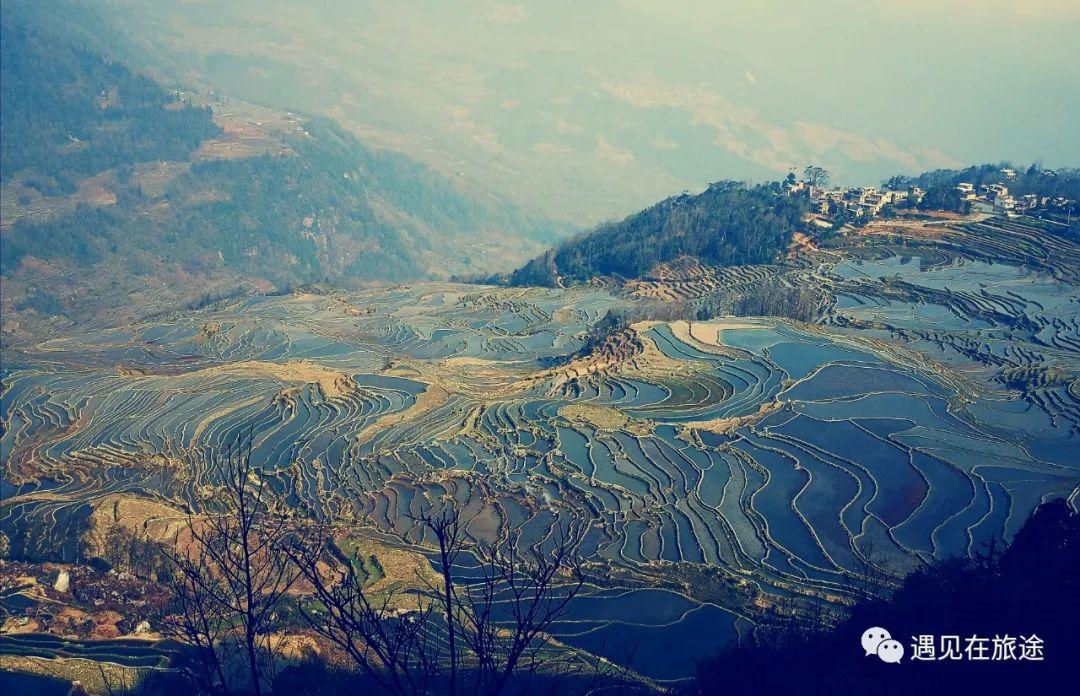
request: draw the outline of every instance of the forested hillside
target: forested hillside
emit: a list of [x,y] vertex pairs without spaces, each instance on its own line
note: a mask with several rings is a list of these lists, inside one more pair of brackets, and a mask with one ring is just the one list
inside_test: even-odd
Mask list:
[[805,201],[784,194],[778,184],[746,185],[737,182],[723,181],[711,185],[699,195],[685,194],[667,199],[619,222],[608,224],[570,240],[532,260],[509,277],[510,284],[551,286],[585,281],[596,276],[614,276],[625,279],[642,277],[657,264],[683,256],[695,257],[706,264],[725,265],[767,263],[790,242],[792,233],[799,228],[806,209]]
[[189,157],[202,141],[219,133],[209,108],[187,105],[146,77],[136,74],[89,51],[55,42],[9,20],[0,24],[0,76],[3,99],[0,103],[0,164],[6,174],[27,169],[54,180],[63,191],[74,192],[78,177],[120,165],[151,160],[180,160]]
[[18,3],[2,17],[2,206],[0,271],[5,279],[4,307],[41,320],[57,314],[70,318],[146,300],[145,287],[154,287],[162,302],[187,301],[254,288],[267,290],[317,282],[395,281],[508,266],[556,239],[558,230],[545,220],[496,201],[463,192],[457,184],[400,155],[368,148],[334,123],[232,101],[226,97],[171,90],[85,46],[78,31],[39,23]]

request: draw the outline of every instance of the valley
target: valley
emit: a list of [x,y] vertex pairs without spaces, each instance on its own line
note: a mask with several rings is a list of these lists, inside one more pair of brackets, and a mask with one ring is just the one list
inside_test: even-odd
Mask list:
[[737,3],[339,2],[102,0],[3,1],[0,14],[0,692],[69,696],[346,696],[673,695],[1027,693],[1070,676],[1080,599],[1080,171],[1075,166],[1075,10],[1050,3],[937,4]]

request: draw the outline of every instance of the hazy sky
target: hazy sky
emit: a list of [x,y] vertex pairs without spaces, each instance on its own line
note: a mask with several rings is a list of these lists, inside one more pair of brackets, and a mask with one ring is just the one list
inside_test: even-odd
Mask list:
[[278,0],[101,0],[176,80],[214,86],[242,98],[333,116],[373,144],[400,149],[476,186],[584,224],[619,214],[668,194],[723,178],[766,179],[812,162],[829,167],[840,182],[877,181],[892,173],[991,160],[1044,161],[1049,165],[1080,164],[1080,1],[998,0],[781,1],[553,0],[519,2],[404,0],[320,0],[305,2]]

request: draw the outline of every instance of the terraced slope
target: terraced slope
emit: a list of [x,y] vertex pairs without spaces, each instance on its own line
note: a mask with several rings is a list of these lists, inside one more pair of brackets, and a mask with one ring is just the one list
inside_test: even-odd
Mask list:
[[[1076,501],[1080,474],[1080,292],[1075,283],[1077,246],[1031,224],[991,220],[927,229],[875,228],[843,249],[809,250],[785,265],[657,277],[622,289],[508,289],[437,283],[328,295],[299,294],[229,301],[120,328],[54,336],[4,351],[1,452],[5,466],[3,529],[13,556],[75,560],[93,503],[118,492],[196,504],[214,483],[200,452],[254,429],[256,456],[289,501],[320,516],[414,537],[413,518],[433,501],[450,495],[465,511],[473,537],[491,539],[519,532],[524,542],[544,540],[561,521],[581,529],[595,584],[558,629],[564,642],[619,660],[637,644],[637,670],[663,680],[686,676],[695,660],[749,629],[772,607],[788,600],[842,601],[868,567],[895,576],[933,558],[978,553],[993,539],[1008,539],[1039,501],[1057,496]],[[819,323],[748,317],[633,324],[586,356],[577,356],[591,324],[643,293],[706,297],[716,276],[731,282],[815,284],[825,297]],[[1041,263],[1030,249],[1053,249]]]

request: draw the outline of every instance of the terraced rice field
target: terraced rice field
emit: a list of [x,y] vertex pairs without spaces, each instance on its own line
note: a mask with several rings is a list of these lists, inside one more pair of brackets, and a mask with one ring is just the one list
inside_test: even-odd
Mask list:
[[[575,358],[590,324],[633,298],[600,289],[525,290],[434,283],[329,296],[260,297],[155,319],[126,329],[85,331],[4,352],[1,453],[5,465],[3,527],[14,557],[72,561],[94,501],[121,491],[168,501],[198,501],[213,481],[199,453],[253,431],[255,454],[290,503],[312,514],[409,536],[414,515],[438,498],[453,497],[465,511],[474,538],[495,539],[517,530],[525,542],[544,540],[560,522],[578,528],[598,579],[558,628],[563,642],[618,660],[637,645],[637,670],[662,680],[684,677],[698,659],[751,628],[760,607],[793,596],[844,597],[849,578],[874,565],[895,576],[931,559],[980,552],[991,539],[1008,539],[1041,500],[1076,496],[1080,475],[1080,295],[1066,263],[1077,247],[1048,234],[1022,229],[1064,262],[1041,271],[1017,264],[1005,223],[978,223],[988,229],[951,228],[942,238],[977,235],[994,240],[978,258],[940,240],[908,255],[831,253],[806,259],[785,272],[824,289],[830,302],[816,325],[761,318],[637,324],[611,356]],[[743,282],[774,276],[772,270],[750,269]]]

